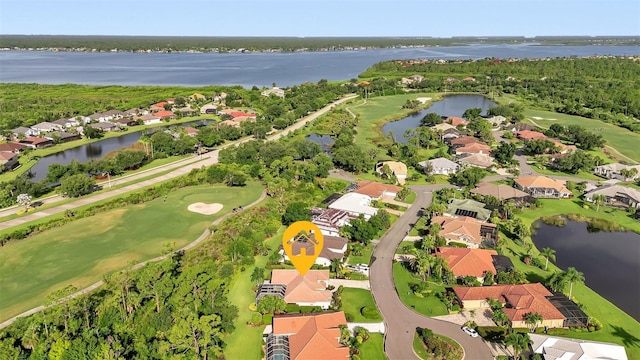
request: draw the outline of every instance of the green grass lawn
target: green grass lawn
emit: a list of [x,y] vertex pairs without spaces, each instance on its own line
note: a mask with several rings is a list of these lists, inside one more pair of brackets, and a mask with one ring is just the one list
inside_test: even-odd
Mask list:
[[[419,97],[430,97],[435,99],[435,94],[419,93],[411,93],[405,94],[372,98],[358,104],[348,107],[352,112],[360,116],[360,120],[357,127],[356,144],[368,149],[377,147],[378,142],[384,141],[384,136],[381,130],[382,125],[387,122],[400,119],[413,112],[400,107],[408,100],[414,100]],[[396,136],[402,136],[402,134],[393,134]]]
[[[370,291],[365,289],[351,288],[344,287],[342,295],[342,309],[346,314],[350,314],[352,318],[351,322],[361,322],[365,323],[372,322],[382,322],[382,317],[378,311]],[[363,316],[361,310],[364,306],[372,310],[375,310],[375,317],[373,311],[370,317]]]
[[369,265],[370,261],[374,247],[372,244],[368,244],[367,246],[363,248],[362,253],[362,255],[356,256],[352,254],[349,257],[348,264],[354,265],[357,264],[364,264]]
[[[626,156],[640,163],[640,153],[637,149],[637,145],[640,140],[640,134],[632,132],[628,130],[609,123],[606,123],[598,120],[546,111],[527,109],[525,111],[526,121],[530,123],[534,122],[540,126],[547,128],[556,123],[564,125],[580,125],[586,129],[602,135],[607,142],[607,144]],[[543,119],[536,119],[533,117],[538,117]]]
[[[567,334],[568,337],[599,341],[612,342],[625,346],[630,359],[640,359],[640,323],[584,284],[574,284],[573,295],[578,302],[584,305],[587,315],[594,317],[604,325],[600,331],[590,333],[572,331]],[[585,209],[580,206],[581,201],[573,199],[559,200],[550,200],[542,200],[544,207],[533,210],[529,210],[517,215],[529,224],[543,216],[574,213],[585,216],[603,218],[631,228],[636,232],[640,232],[640,223],[629,218],[626,212],[601,207],[599,213],[592,209]],[[502,235],[505,240],[503,247],[503,253],[511,258],[516,268],[525,273],[530,281],[540,281],[560,269],[550,262],[548,272],[531,265],[524,264],[520,259],[520,255],[526,252],[521,244],[513,241]],[[539,252],[534,246],[534,253]]]
[[[393,263],[393,273],[395,285],[399,296],[403,303],[410,308],[419,313],[428,316],[448,315],[448,312],[445,306],[434,294],[427,297],[420,297],[415,295],[410,289],[409,284],[422,281],[417,277],[413,276],[401,263]],[[444,291],[444,286],[431,283],[429,283],[429,289],[434,291],[433,293]]]
[[431,354],[427,352],[426,348],[421,339],[418,335],[417,333],[414,333],[413,345],[413,349],[417,356],[421,359],[429,359],[431,358]]
[[[57,289],[71,284],[78,288],[83,288],[101,279],[104,274],[124,268],[129,264],[158,256],[164,251],[167,244],[174,248],[178,248],[194,240],[216,219],[229,212],[235,207],[251,203],[260,196],[263,187],[256,182],[241,188],[229,188],[221,185],[188,187],[169,193],[165,203],[162,197],[146,203],[113,210],[75,221],[60,227],[43,232],[26,239],[7,243],[0,252],[0,282],[1,310],[0,319],[4,320],[33,307],[43,304],[48,294]],[[187,206],[194,202],[223,203],[223,209],[215,215],[203,215],[188,211]]]
[[[433,354],[429,353],[421,339],[417,333],[414,333],[413,348],[414,352],[422,359],[429,360],[434,359]],[[450,354],[448,354],[447,360],[462,360],[464,353],[462,348],[457,342],[450,338],[442,335],[434,334],[434,336],[454,346],[455,350]]]
[[406,254],[407,252],[402,249],[406,246],[412,248],[416,248],[415,247],[418,242],[408,241],[402,241],[398,247],[396,251],[396,254]]
[[362,345],[360,349],[360,358],[368,360],[386,360],[387,358],[384,352],[384,335],[377,333],[370,333],[369,339],[364,343]]
[[413,204],[415,201],[417,196],[415,192],[414,191],[410,191],[409,195],[403,200],[401,201],[408,204]]
[[[225,338],[226,346],[224,350],[225,358],[230,360],[253,359],[260,359],[263,357],[262,346],[262,332],[266,326],[248,326],[246,322],[250,321],[253,312],[248,309],[249,304],[255,301],[255,294],[252,290],[255,284],[250,279],[252,271],[256,267],[263,267],[267,264],[268,256],[255,256],[255,265],[246,267],[245,271],[237,274],[233,279],[228,296],[239,309],[239,315],[235,322],[235,330]],[[282,238],[285,227],[281,227],[275,235],[265,241],[267,246],[273,249],[277,247]]]

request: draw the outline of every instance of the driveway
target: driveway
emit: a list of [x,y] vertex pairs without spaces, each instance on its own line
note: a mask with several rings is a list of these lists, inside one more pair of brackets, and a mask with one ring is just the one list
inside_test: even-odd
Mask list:
[[335,279],[329,279],[328,284],[333,286],[337,288],[337,287],[342,286],[348,288],[358,288],[363,289],[370,290],[370,284],[368,280],[357,280]]
[[412,350],[414,332],[417,327],[430,328],[436,333],[447,336],[457,341],[463,348],[468,359],[492,359],[493,357],[489,348],[482,339],[470,337],[462,332],[459,325],[427,317],[417,313],[406,307],[399,298],[394,284],[392,272],[392,262],[397,247],[409,229],[418,219],[418,212],[421,207],[428,207],[432,199],[432,191],[448,186],[449,185],[437,185],[433,186],[411,186],[417,195],[416,201],[382,238],[374,250],[370,267],[370,280],[372,293],[386,325],[385,352],[390,359],[419,359]]

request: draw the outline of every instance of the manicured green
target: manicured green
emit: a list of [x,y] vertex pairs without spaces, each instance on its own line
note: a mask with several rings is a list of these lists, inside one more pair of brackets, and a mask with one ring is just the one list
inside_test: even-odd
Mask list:
[[413,349],[417,356],[421,359],[430,359],[431,355],[431,354],[427,352],[426,348],[417,333],[414,333],[413,344]]
[[[414,100],[420,97],[431,97],[433,102],[435,98],[435,94],[419,93],[405,94],[372,98],[364,100],[359,104],[348,107],[352,112],[360,116],[360,120],[357,127],[356,144],[368,148],[376,148],[378,143],[384,141],[384,136],[381,130],[382,126],[387,122],[400,119],[406,116],[414,110],[402,109],[402,105],[408,100]],[[428,102],[421,107],[429,106]],[[398,137],[404,134],[393,134]]]
[[384,352],[384,335],[379,333],[370,333],[370,337],[366,342],[361,345],[360,350],[360,359],[373,360],[386,360],[387,358]]
[[[412,283],[420,282],[421,280],[408,271],[401,263],[393,263],[393,273],[396,289],[401,300],[406,306],[419,313],[428,316],[448,315],[448,312],[445,306],[434,294],[426,297],[418,297],[410,289],[409,284]],[[433,294],[444,291],[444,286],[429,282],[428,285],[429,290],[433,290]]]
[[[356,288],[348,288],[344,287],[342,295],[342,309],[346,314],[350,314],[352,317],[352,322],[361,322],[365,323],[372,322],[381,322],[382,318],[376,306],[371,293],[369,290]],[[363,316],[363,308],[368,308],[371,315],[368,317]]]
[[[155,257],[167,250],[166,246],[178,248],[194,240],[215,220],[240,205],[246,205],[256,200],[262,191],[262,186],[256,182],[241,188],[229,188],[223,185],[188,187],[167,194],[166,202],[162,197],[146,203],[109,211],[90,217],[71,222],[58,228],[52,229],[25,239],[8,243],[0,252],[0,293],[2,297],[0,318],[4,320],[21,312],[44,303],[47,295],[57,289],[68,285],[83,288],[101,279],[104,274],[124,268],[128,264]],[[224,205],[221,211],[213,215],[204,215],[188,211],[187,206],[195,202],[220,203]]]
[[348,262],[348,264],[354,265],[357,264],[364,264],[369,265],[370,261],[374,247],[372,244],[368,244],[370,245],[365,246],[362,251],[362,255],[356,256],[355,257],[352,253],[349,257]]
[[[607,142],[607,145],[615,149],[624,155],[640,163],[640,153],[637,149],[637,145],[640,141],[640,134],[629,131],[616,125],[582,117],[563,114],[547,111],[527,109],[525,111],[526,121],[532,124],[547,128],[556,123],[564,125],[580,125],[586,129],[602,135]],[[537,119],[533,117],[538,117],[543,119]]]
[[[239,309],[239,313],[238,317],[235,321],[235,330],[225,338],[226,346],[224,350],[225,357],[230,360],[243,359],[259,359],[263,357],[261,337],[265,326],[250,326],[246,323],[251,320],[253,312],[249,310],[249,304],[255,301],[255,292],[252,290],[256,284],[251,281],[251,273],[255,267],[263,267],[267,264],[268,256],[255,256],[256,261],[254,265],[245,267],[245,271],[237,274],[234,278],[229,291],[229,297]],[[275,235],[265,241],[266,245],[271,248],[276,248],[281,240],[286,227],[281,227]],[[269,277],[268,271],[265,271],[265,276]],[[265,316],[262,321],[270,320]]]
[[[625,346],[630,359],[640,358],[640,323],[600,295],[585,285],[578,283],[573,286],[573,295],[576,300],[583,305],[587,315],[594,317],[603,324],[603,328],[595,333],[570,331],[567,335],[569,337],[589,340],[611,342]],[[543,207],[538,209],[525,211],[517,215],[529,224],[543,216],[574,213],[588,217],[600,218],[615,222],[640,233],[640,223],[629,218],[627,212],[601,207],[599,213],[592,209],[584,209],[579,205],[583,202],[574,199],[560,200],[552,200],[542,200]],[[545,271],[534,266],[525,264],[519,259],[526,251],[520,243],[512,241],[502,234],[501,238],[506,239],[502,245],[503,253],[511,258],[516,268],[526,274],[529,281],[533,282],[542,281],[555,271],[561,271],[554,263],[549,262],[549,270]],[[534,246],[534,252],[539,252]],[[527,243],[532,240],[526,239]]]
[[413,204],[415,201],[417,196],[415,192],[414,191],[410,191],[409,195],[403,200],[401,201],[408,204]]

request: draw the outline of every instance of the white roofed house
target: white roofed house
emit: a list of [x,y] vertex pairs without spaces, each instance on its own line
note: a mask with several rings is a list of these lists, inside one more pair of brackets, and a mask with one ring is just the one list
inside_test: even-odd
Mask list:
[[50,132],[62,130],[62,126],[60,125],[48,122],[42,122],[31,126],[31,129],[37,132],[37,134]]
[[35,130],[27,127],[18,127],[11,130],[13,138],[15,139],[23,137],[27,137],[34,136],[38,135],[38,131]]
[[585,199],[590,202],[594,202],[594,198],[596,195],[600,195],[604,196],[606,204],[613,206],[626,208],[630,207],[635,208],[640,208],[640,191],[636,190],[632,188],[618,185],[613,185],[609,186],[603,186],[584,194]]
[[532,342],[531,347],[534,353],[542,355],[545,360],[586,360],[590,359],[627,360],[628,358],[624,347],[620,345],[608,343],[566,338],[560,338],[537,334],[528,334]]
[[260,95],[269,97],[267,96],[274,95],[283,98],[285,97],[285,93],[284,90],[277,87],[273,87],[272,89],[268,89],[263,91]]
[[203,114],[217,114],[218,110],[217,111],[218,106],[213,104],[204,104],[200,109],[200,113]]
[[346,211],[337,209],[333,209],[311,208],[312,216],[312,221],[320,230],[323,235],[328,236],[338,236],[340,229],[344,226],[349,224],[351,219],[357,218],[355,216]]
[[344,195],[329,205],[329,209],[336,209],[344,211],[354,216],[362,215],[368,220],[372,216],[377,214],[378,209],[371,206],[372,198],[367,195],[352,192]]
[[[595,167],[594,172],[595,174],[611,179],[616,179],[624,181],[632,181],[640,178],[640,165],[627,165],[619,163],[613,163]],[[621,172],[626,169],[627,170],[636,169],[636,173],[633,177],[629,178],[625,178]]]
[[67,118],[63,118],[52,122],[52,124],[56,124],[62,128],[66,128],[66,129],[80,125],[80,121],[74,118],[70,118],[66,119]]
[[438,158],[429,160],[417,163],[424,168],[427,167],[427,164],[430,164],[432,168],[431,174],[438,175],[449,175],[457,173],[460,168],[460,165],[448,159],[444,158]]

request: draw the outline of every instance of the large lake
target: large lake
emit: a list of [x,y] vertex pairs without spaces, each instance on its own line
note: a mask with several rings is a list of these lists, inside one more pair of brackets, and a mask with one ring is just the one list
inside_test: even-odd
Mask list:
[[[556,250],[557,265],[565,270],[569,267],[574,267],[585,274],[585,284],[640,322],[640,235],[632,232],[588,232],[586,223],[568,221],[564,227],[557,227],[541,223],[532,239],[538,249],[549,247]],[[598,320],[606,322],[607,318]]]
[[357,51],[279,53],[236,53],[230,54],[208,53],[197,54],[187,53],[95,53],[28,51],[0,51],[0,82],[9,82],[55,84],[73,83],[103,85],[175,85],[192,86],[215,85],[269,86],[273,83],[283,86],[290,86],[309,81],[316,82],[321,79],[334,80],[345,80],[353,78],[373,64],[385,60],[414,58],[429,59],[474,59],[491,57],[502,58],[532,58],[607,55],[640,55],[640,46],[540,46],[528,44],[510,45],[485,45],[479,44],[468,46],[365,50]]

